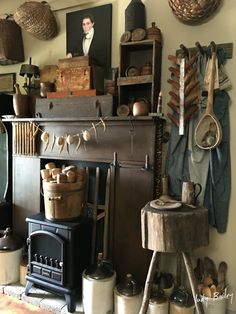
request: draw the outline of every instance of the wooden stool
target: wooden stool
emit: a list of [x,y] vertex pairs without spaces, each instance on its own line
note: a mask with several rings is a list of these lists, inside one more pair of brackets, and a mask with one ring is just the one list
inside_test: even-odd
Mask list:
[[190,254],[191,251],[202,246],[207,246],[209,243],[209,236],[208,213],[207,209],[203,207],[198,207],[193,209],[187,206],[183,206],[175,210],[158,210],[151,207],[149,202],[141,211],[142,244],[142,247],[148,249],[153,250],[152,258],[146,280],[142,305],[139,314],[144,314],[147,312],[153,279],[155,272],[158,254],[160,252],[177,252],[181,254],[185,265],[191,288],[196,308],[197,314],[204,314],[202,303],[196,301],[196,296],[199,295],[191,261]]

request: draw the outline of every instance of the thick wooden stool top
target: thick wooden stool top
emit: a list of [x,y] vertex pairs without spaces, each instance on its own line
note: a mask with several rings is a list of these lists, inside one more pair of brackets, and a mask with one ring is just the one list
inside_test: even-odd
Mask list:
[[190,252],[195,249],[209,244],[209,233],[208,214],[208,210],[203,207],[191,208],[187,206],[183,206],[179,208],[171,210],[160,210],[152,208],[149,202],[141,211],[142,246],[144,248],[160,252],[175,252],[179,251],[186,252]]

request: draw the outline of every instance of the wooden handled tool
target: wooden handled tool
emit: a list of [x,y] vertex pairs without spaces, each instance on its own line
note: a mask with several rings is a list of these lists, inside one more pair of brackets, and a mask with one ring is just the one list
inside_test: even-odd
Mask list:
[[213,109],[213,102],[214,96],[213,98],[215,80],[216,68],[216,53],[215,48],[212,53],[211,67],[211,71],[208,90],[208,97],[206,110],[199,122],[195,130],[195,139],[196,143],[200,148],[205,149],[211,149],[215,147],[220,144],[222,137],[222,129],[219,121],[215,115]]

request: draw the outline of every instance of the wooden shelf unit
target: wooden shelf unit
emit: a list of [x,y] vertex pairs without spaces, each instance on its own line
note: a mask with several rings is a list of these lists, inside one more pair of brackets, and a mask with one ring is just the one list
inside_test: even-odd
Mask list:
[[[118,104],[127,104],[133,99],[144,98],[150,102],[151,106],[151,112],[156,112],[157,100],[160,89],[161,73],[161,62],[162,48],[160,43],[155,40],[145,40],[141,41],[122,43],[120,45],[120,61],[118,83]],[[152,70],[150,75],[126,76],[126,71],[128,67],[133,66],[141,70],[141,67],[148,63],[151,63]]]

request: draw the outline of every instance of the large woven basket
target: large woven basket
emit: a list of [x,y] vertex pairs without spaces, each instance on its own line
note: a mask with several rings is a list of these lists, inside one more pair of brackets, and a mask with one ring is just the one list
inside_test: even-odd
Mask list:
[[222,0],[169,0],[169,4],[172,10],[176,17],[180,19],[182,21],[188,23],[196,23],[201,21],[205,19],[211,15],[219,6]]
[[0,19],[0,65],[8,65],[23,62],[24,60],[24,51],[21,31],[20,27],[14,22],[16,21],[6,18],[8,19]]
[[53,38],[57,35],[58,31],[57,24],[56,20],[48,4],[44,2],[29,1],[24,3],[18,8],[14,14],[14,18],[16,22],[20,27],[33,35],[37,38],[41,40],[48,40]]

